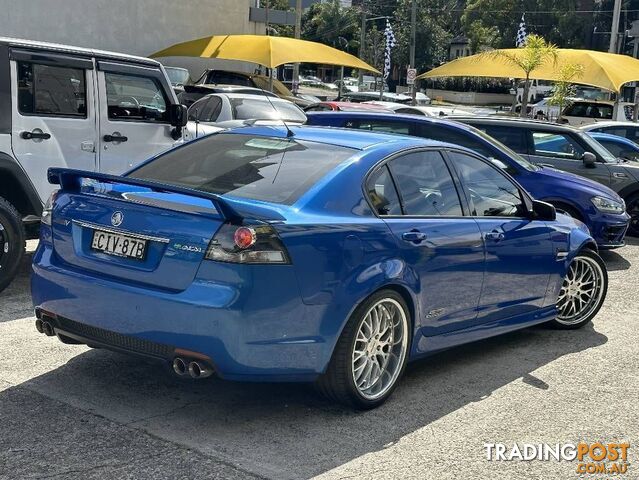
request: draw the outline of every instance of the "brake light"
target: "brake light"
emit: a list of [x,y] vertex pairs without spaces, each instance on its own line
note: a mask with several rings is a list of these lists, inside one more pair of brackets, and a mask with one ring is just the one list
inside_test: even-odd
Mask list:
[[290,259],[286,249],[274,228],[269,224],[252,223],[238,226],[226,222],[220,228],[209,244],[205,257],[208,260],[232,263],[257,264],[290,264]]
[[50,195],[43,209],[41,217],[41,223],[45,225],[51,226],[51,217],[54,204],[57,196],[60,190],[54,190]]

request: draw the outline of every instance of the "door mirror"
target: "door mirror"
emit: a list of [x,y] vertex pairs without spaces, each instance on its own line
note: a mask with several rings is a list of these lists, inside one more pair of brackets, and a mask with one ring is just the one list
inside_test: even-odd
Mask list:
[[170,124],[175,127],[182,127],[186,126],[187,122],[187,106],[180,104],[171,104],[169,107],[169,116]]
[[582,161],[583,161],[585,167],[590,168],[595,168],[596,166],[596,161],[597,161],[596,157],[593,153],[589,152],[585,152],[582,157]]
[[554,206],[548,203],[541,201],[533,200],[532,207],[532,214],[534,218],[538,220],[553,221],[556,219],[556,210]]

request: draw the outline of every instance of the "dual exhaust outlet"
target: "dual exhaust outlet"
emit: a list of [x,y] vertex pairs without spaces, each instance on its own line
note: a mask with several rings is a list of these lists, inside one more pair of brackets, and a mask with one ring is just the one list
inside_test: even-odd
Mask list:
[[173,361],[172,366],[175,373],[181,377],[188,375],[194,379],[201,379],[209,377],[214,373],[211,367],[201,361],[185,359],[181,357],[176,357]]
[[47,336],[55,336],[55,331],[53,326],[50,322],[46,320],[36,319],[35,324],[36,330],[40,333],[44,334]]

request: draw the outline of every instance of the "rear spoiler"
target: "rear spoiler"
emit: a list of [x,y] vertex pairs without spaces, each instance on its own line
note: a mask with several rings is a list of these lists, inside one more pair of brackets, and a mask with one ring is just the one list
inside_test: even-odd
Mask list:
[[137,186],[148,188],[156,192],[176,193],[209,200],[213,202],[219,214],[227,221],[234,223],[238,223],[244,218],[224,199],[218,195],[189,188],[165,184],[157,182],[96,172],[53,167],[55,168],[49,168],[47,175],[49,183],[60,186],[63,190],[72,191],[79,191],[82,185],[82,179],[88,179],[107,183]]

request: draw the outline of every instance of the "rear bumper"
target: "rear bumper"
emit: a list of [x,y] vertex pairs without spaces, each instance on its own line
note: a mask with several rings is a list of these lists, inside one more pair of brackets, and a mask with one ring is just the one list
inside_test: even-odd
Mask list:
[[275,280],[269,268],[259,269],[238,288],[231,286],[239,281],[235,277],[228,282],[195,280],[189,288],[180,292],[154,290],[92,275],[61,264],[48,244],[44,243],[39,246],[34,259],[32,281],[32,295],[35,309],[54,319],[52,323],[58,333],[83,343],[169,361],[177,356],[176,351],[188,351],[189,355],[206,359],[220,377],[233,380],[256,381],[312,381],[324,370],[332,352],[333,340],[320,335],[323,309],[302,304],[293,270],[280,267]]

